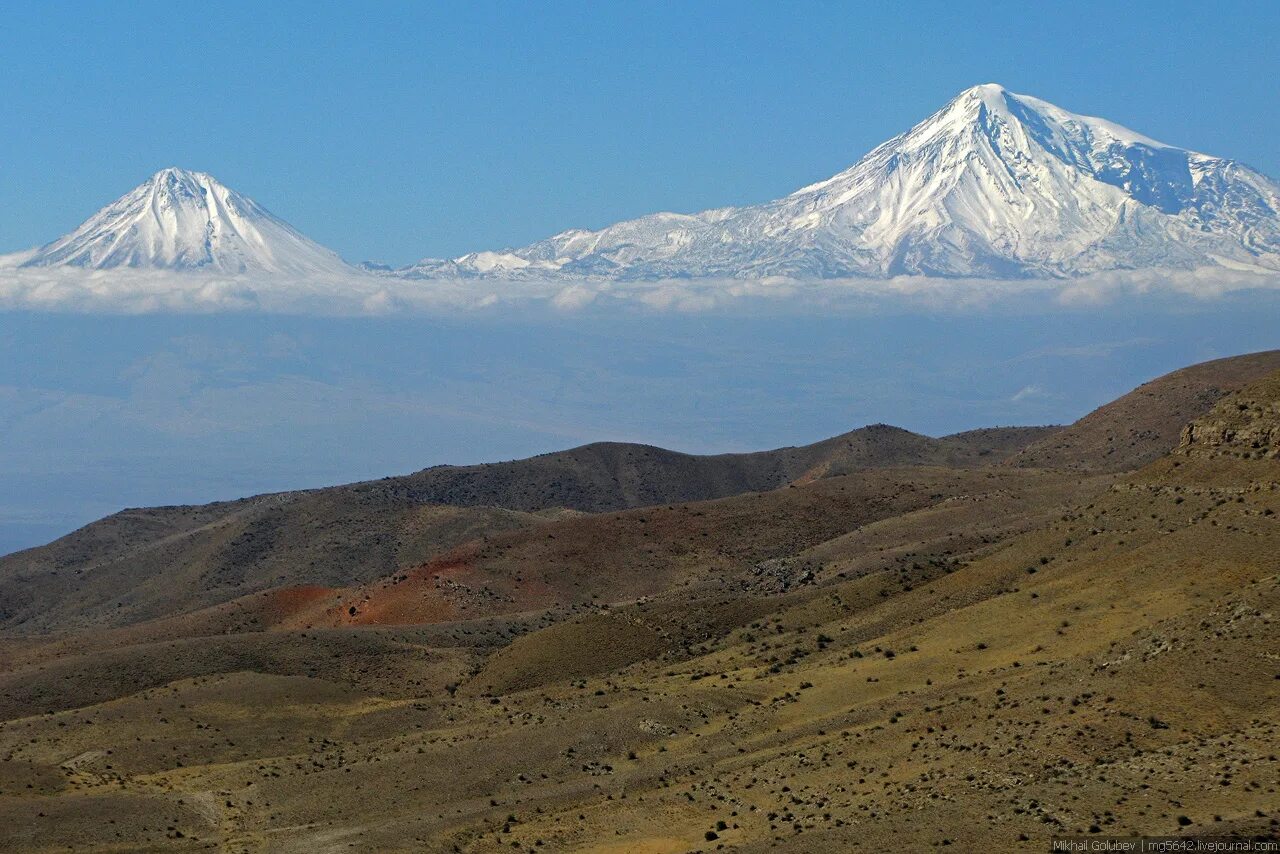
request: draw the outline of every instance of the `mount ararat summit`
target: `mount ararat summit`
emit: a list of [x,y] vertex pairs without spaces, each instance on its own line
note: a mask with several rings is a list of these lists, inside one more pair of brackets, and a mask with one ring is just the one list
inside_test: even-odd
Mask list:
[[332,251],[314,242],[246,196],[228,188],[206,173],[168,167],[97,213],[72,232],[36,250],[21,267],[76,267],[97,270],[120,268],[180,271],[206,271],[228,274],[251,273],[289,274],[301,276],[355,273]]
[[714,209],[695,214],[659,213],[593,231],[569,230],[523,248],[470,254],[448,261],[427,259],[396,273],[421,278],[504,276],[596,276],[624,279],[787,276],[801,278],[922,276],[1020,278],[1058,278],[1125,269],[1225,267],[1237,270],[1280,270],[1280,184],[1240,163],[1167,145],[1103,119],[1074,114],[1044,101],[988,83],[968,89],[923,122],[877,147],[849,169],[779,199],[755,206]]

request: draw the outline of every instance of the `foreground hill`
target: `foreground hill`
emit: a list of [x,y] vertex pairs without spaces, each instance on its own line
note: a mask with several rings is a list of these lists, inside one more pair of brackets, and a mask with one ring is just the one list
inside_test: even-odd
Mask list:
[[1274,839],[1279,835],[1280,642],[1272,628],[1280,600],[1280,372],[1271,372],[1204,406],[1154,462],[1124,473],[1059,471],[1023,466],[886,466],[795,478],[778,490],[539,519],[465,542],[364,584],[283,587],[155,620],[53,637],[9,637],[0,646],[0,845],[7,850],[451,851],[840,852],[855,850],[1047,850],[1051,837],[1183,833]]

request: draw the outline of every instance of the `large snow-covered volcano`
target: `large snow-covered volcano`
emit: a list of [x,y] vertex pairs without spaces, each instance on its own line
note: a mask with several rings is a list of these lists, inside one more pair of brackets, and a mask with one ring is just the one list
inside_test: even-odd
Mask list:
[[23,261],[23,267],[50,267],[65,266],[99,270],[121,268],[228,273],[263,273],[301,275],[354,273],[335,253],[312,241],[250,199],[226,187],[208,174],[168,167],[93,216],[72,232],[42,247]]
[[1123,269],[1226,267],[1236,269],[1280,269],[1280,185],[1240,163],[1166,145],[1103,119],[1074,114],[1041,100],[988,84],[969,88],[923,122],[874,149],[850,169],[777,200],[756,206],[710,210],[691,215],[659,213],[594,231],[570,230],[523,248],[472,254],[448,261],[428,259],[396,273],[414,278],[589,276],[628,279],[789,276],[802,278],[924,276],[1022,278],[1066,277]]

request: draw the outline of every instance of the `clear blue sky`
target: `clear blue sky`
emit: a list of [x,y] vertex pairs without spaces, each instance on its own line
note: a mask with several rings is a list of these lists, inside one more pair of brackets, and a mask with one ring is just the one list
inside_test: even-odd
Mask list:
[[175,165],[211,172],[349,258],[398,262],[528,242],[569,227],[594,227],[660,209],[689,210],[770,199],[846,167],[880,141],[908,127],[970,84],[994,81],[1080,112],[1102,115],[1165,141],[1243,160],[1275,177],[1280,169],[1280,2],[779,4],[775,3],[243,3],[9,3],[0,12],[0,89],[6,128],[0,136],[0,253],[51,240],[161,167]]

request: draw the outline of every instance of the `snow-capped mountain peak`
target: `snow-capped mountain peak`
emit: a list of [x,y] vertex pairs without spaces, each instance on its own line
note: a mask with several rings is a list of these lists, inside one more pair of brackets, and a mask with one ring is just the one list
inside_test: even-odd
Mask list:
[[399,272],[409,277],[593,275],[630,279],[721,277],[885,277],[905,274],[1015,278],[1065,277],[1119,269],[1225,267],[1280,270],[1280,186],[1240,163],[1171,146],[1104,119],[1074,113],[991,82],[967,89],[915,127],[880,145],[848,169],[777,200],[749,207],[717,209],[692,215],[660,213],[594,231],[570,230],[523,248],[473,254],[449,261],[425,261]]
[[229,273],[261,273],[305,275],[353,272],[335,253],[313,242],[249,198],[225,186],[206,173],[167,167],[93,216],[72,232],[37,250],[23,265],[29,267],[67,266],[94,269],[128,268]]

